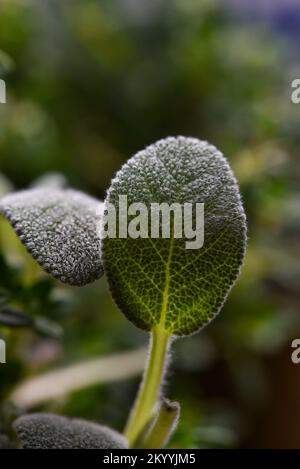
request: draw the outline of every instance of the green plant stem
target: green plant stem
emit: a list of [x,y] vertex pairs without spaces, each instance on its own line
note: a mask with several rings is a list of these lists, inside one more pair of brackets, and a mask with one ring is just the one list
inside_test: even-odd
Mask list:
[[159,325],[153,328],[150,346],[150,352],[143,379],[137,398],[127,424],[125,431],[125,435],[129,442],[129,447],[135,447],[140,436],[142,435],[153,418],[155,414],[166,367],[167,359],[171,336],[162,326]]
[[180,413],[180,406],[178,402],[172,402],[167,399],[163,399],[161,403],[157,418],[156,419],[143,440],[142,439],[141,446],[146,449],[156,449],[165,448],[169,441],[172,435],[176,429],[179,419]]

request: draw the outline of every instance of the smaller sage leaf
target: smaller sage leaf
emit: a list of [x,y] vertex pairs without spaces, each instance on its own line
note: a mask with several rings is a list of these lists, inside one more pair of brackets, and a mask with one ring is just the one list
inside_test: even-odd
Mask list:
[[63,282],[72,285],[83,286],[103,276],[103,271],[100,254],[100,237],[99,228],[102,203],[95,199],[79,191],[58,189],[37,188],[18,192],[6,196],[0,200],[0,212],[10,223],[16,233],[27,249],[42,267],[46,271]]
[[77,419],[72,419],[53,414],[41,413],[22,416],[18,418],[14,423],[14,428],[21,443],[24,449],[126,449],[128,446],[126,439],[119,433],[107,427],[83,420]]

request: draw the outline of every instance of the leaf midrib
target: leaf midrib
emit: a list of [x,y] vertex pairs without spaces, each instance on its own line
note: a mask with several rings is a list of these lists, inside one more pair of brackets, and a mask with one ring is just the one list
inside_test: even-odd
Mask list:
[[163,292],[163,298],[161,310],[160,320],[158,326],[159,327],[165,330],[166,330],[165,326],[167,313],[168,309],[169,299],[169,290],[171,277],[170,272],[170,268],[172,259],[174,244],[174,237],[172,233],[172,237],[170,239],[170,245],[168,257],[166,264],[165,286]]

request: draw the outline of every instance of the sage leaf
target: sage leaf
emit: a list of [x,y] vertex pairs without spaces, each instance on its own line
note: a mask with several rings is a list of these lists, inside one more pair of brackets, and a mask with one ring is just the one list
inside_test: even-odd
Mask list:
[[8,220],[27,249],[42,267],[46,271],[66,284],[81,286],[89,283],[103,276],[103,271],[100,254],[100,224],[102,203],[91,197],[79,191],[57,189],[37,188],[9,194],[0,200],[0,213]]
[[14,428],[22,445],[23,449],[126,449],[128,446],[126,439],[119,433],[107,427],[83,420],[77,419],[72,419],[53,414],[40,413],[21,416],[14,423]]
[[[211,321],[220,310],[230,290],[238,277],[245,253],[246,237],[246,221],[238,185],[227,161],[219,150],[210,144],[194,138],[178,137],[171,137],[159,141],[134,155],[121,169],[113,180],[107,194],[105,205],[107,211],[109,202],[115,206],[118,220],[120,214],[119,195],[127,195],[128,206],[133,203],[145,203],[150,214],[151,203],[204,203],[204,246],[199,249],[186,249],[186,239],[172,236],[168,239],[164,238],[139,237],[135,239],[107,236],[102,240],[103,260],[105,269],[112,294],[117,304],[130,321],[142,329],[150,331],[156,326],[160,326],[171,335],[188,335],[197,331]],[[128,223],[135,217],[128,216]]]

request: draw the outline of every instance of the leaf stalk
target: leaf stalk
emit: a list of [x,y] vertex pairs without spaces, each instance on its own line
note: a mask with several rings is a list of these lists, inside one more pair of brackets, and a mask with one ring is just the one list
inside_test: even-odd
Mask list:
[[129,442],[130,447],[135,447],[153,419],[157,411],[160,394],[163,381],[167,366],[167,361],[168,353],[171,341],[171,334],[164,329],[161,325],[157,325],[152,330],[148,360],[145,369],[142,383],[125,429],[125,435]]

